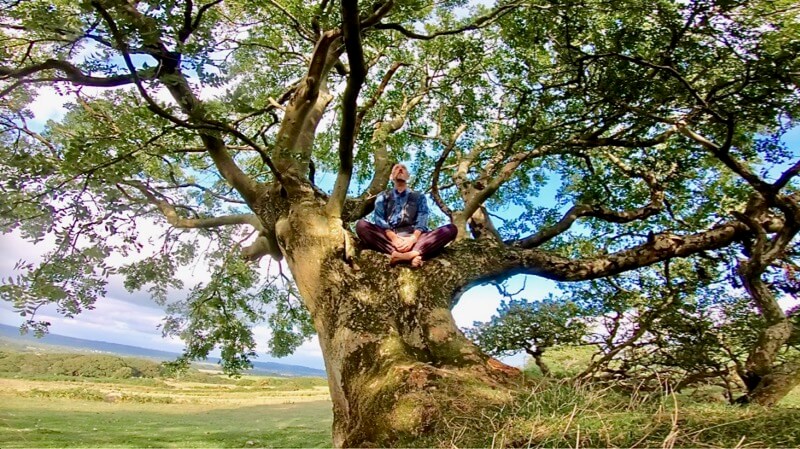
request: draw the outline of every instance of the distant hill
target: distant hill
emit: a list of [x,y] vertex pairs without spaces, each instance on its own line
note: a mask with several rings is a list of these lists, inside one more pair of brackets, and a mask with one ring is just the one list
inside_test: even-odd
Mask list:
[[[127,345],[69,337],[56,334],[48,334],[41,338],[36,338],[32,334],[20,335],[18,328],[11,326],[0,324],[0,339],[7,341],[12,346],[34,347],[42,350],[51,352],[57,350],[77,350],[106,353],[155,359],[163,361],[176,359],[180,354]],[[325,371],[304,366],[284,364],[275,362],[268,362],[254,361],[252,370],[247,371],[248,374],[296,377],[300,376],[315,377],[326,377]],[[219,358],[211,357],[201,364],[203,368],[210,368],[218,364]]]

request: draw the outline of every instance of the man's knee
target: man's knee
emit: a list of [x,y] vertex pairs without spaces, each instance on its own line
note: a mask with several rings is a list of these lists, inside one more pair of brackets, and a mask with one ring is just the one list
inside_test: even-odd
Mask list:
[[356,229],[356,233],[363,241],[363,236],[367,234],[368,233],[369,225],[370,224],[367,220],[363,219],[361,219],[357,221],[355,229]]
[[447,232],[445,232],[445,238],[447,241],[451,241],[455,239],[457,235],[458,231],[457,227],[452,224],[448,224],[443,226],[442,225],[442,229]]

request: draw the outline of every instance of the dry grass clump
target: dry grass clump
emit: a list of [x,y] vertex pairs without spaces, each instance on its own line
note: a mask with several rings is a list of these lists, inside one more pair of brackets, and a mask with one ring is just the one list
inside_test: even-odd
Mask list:
[[456,408],[445,421],[448,427],[434,444],[439,447],[481,447],[504,448],[565,447],[660,447],[669,449],[679,447],[800,447],[800,407],[782,405],[771,409],[755,406],[741,407],[718,403],[699,402],[689,396],[661,393],[636,394],[632,395],[590,385],[578,385],[565,380],[540,380],[513,402],[496,408],[483,410],[479,416],[460,414]]

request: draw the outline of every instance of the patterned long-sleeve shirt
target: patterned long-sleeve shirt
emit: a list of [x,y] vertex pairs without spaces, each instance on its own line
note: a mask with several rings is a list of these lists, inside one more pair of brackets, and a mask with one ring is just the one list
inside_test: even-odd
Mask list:
[[[385,192],[378,195],[376,199],[373,215],[373,220],[376,225],[384,229],[396,229],[403,222],[404,214],[408,214],[407,207],[410,190],[406,190],[400,193],[393,188],[389,194],[393,195],[393,201],[394,205],[392,211],[386,211],[387,201]],[[428,231],[427,225],[429,216],[429,210],[425,196],[422,194],[418,194],[416,217],[407,217],[412,224],[413,222],[413,228],[424,232]]]

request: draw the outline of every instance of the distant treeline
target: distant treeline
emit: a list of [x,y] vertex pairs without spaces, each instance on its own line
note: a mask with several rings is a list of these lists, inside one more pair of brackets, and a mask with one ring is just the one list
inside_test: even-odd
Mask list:
[[160,363],[148,360],[132,358],[125,358],[113,355],[94,354],[46,353],[21,353],[0,351],[0,373],[17,373],[27,375],[52,375],[103,378],[155,378],[165,376],[165,369]]
[[43,379],[67,377],[78,377],[93,378],[100,382],[104,379],[161,379],[145,381],[161,384],[167,378],[190,382],[233,385],[241,387],[251,387],[285,391],[292,391],[327,386],[327,380],[319,377],[276,377],[250,376],[243,378],[232,378],[220,373],[206,372],[192,367],[185,371],[177,372],[156,361],[138,358],[124,357],[108,354],[50,353],[17,352],[0,350],[0,377],[7,376]]

